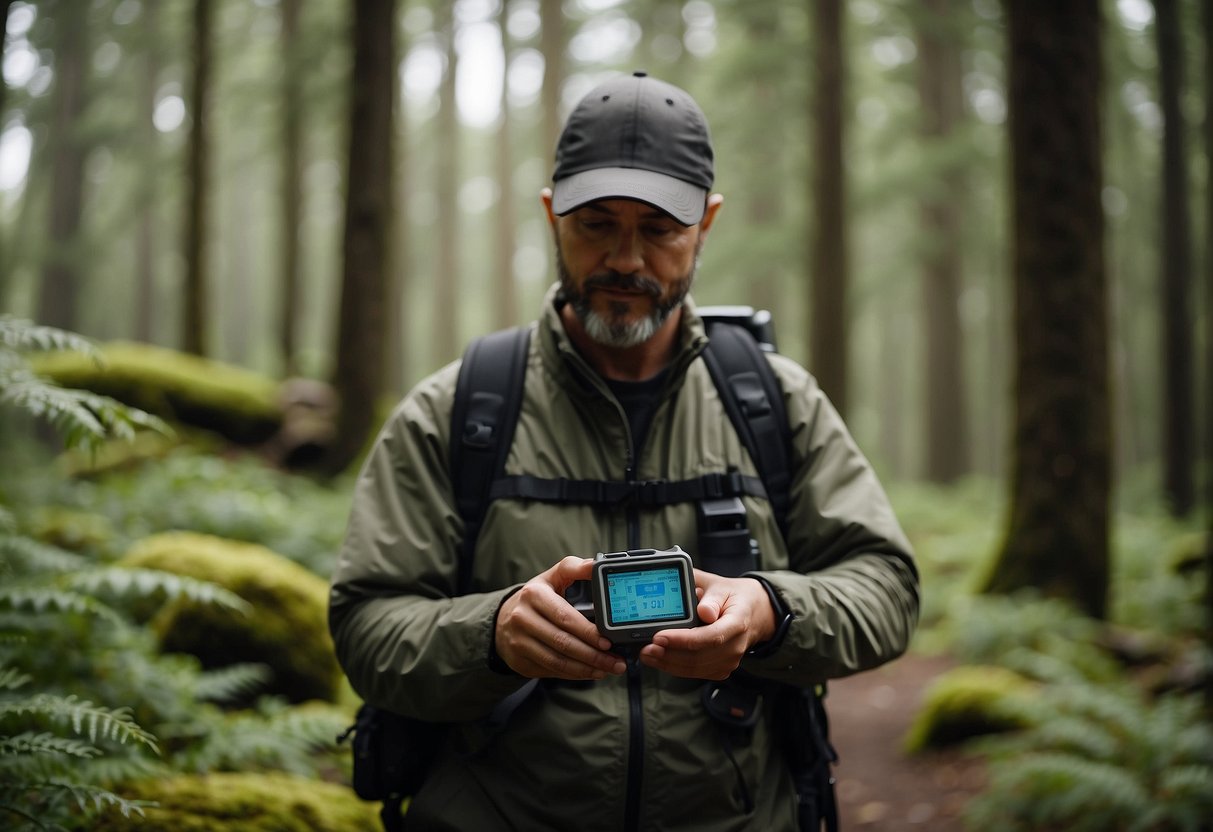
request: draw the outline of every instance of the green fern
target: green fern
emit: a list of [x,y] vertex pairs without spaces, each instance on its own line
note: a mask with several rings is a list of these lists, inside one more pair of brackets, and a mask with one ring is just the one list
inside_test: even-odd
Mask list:
[[71,573],[87,567],[87,561],[78,555],[24,536],[9,532],[0,532],[0,564],[4,565],[9,572],[24,575],[54,573]]
[[173,433],[166,423],[152,415],[109,398],[84,390],[66,389],[33,372],[23,354],[38,351],[64,350],[84,353],[98,363],[102,363],[101,353],[86,339],[76,334],[5,315],[0,317],[0,406],[8,405],[49,423],[60,433],[69,448],[98,449],[108,439],[132,439],[139,430],[151,430],[168,436]]
[[213,770],[280,770],[303,776],[315,776],[318,772],[317,752],[337,750],[335,737],[349,726],[350,715],[332,707],[304,706],[286,707],[272,700],[262,700],[262,712],[250,711],[227,714],[208,724],[205,737],[181,759],[182,766],[200,773]]
[[265,664],[243,663],[207,671],[200,675],[195,686],[195,694],[197,699],[204,702],[225,703],[247,701],[272,678],[272,671]]
[[83,353],[95,359],[98,363],[102,362],[101,353],[88,339],[75,333],[51,327],[39,325],[27,320],[5,314],[0,316],[0,350],[5,349],[13,353],[22,353],[44,351],[73,351]]
[[1205,819],[1213,816],[1213,728],[1203,717],[1199,697],[1168,696],[1151,703],[1129,687],[1106,688],[1093,685],[1067,685],[1042,698],[1035,727],[1020,734],[984,743],[992,757],[989,788],[969,805],[966,818],[973,828],[985,827],[1016,832],[1043,829],[1064,829],[1076,832],[1185,832],[1206,829]]
[[30,675],[22,672],[16,668],[0,666],[0,690],[15,690],[28,684],[32,679]]
[[109,740],[124,744],[128,742],[139,743],[159,754],[155,738],[132,720],[130,708],[110,709],[73,696],[62,697],[49,694],[38,694],[25,699],[0,703],[0,721],[10,716],[44,716],[54,722],[67,723],[77,735],[88,737],[91,742]]
[[86,759],[98,756],[102,753],[96,746],[77,739],[61,737],[45,732],[40,733],[26,732],[12,737],[0,737],[0,757],[27,754],[58,754]]
[[110,607],[94,598],[81,593],[49,587],[34,586],[28,587],[17,586],[0,589],[0,609],[8,608],[36,613],[77,614],[92,616],[120,624],[123,620],[119,614]]
[[249,603],[234,593],[212,583],[157,570],[119,567],[95,568],[70,577],[67,584],[71,589],[89,595],[123,600],[133,598],[144,600],[163,596],[168,601],[183,599],[199,603],[218,606],[242,614],[248,614],[252,608]]

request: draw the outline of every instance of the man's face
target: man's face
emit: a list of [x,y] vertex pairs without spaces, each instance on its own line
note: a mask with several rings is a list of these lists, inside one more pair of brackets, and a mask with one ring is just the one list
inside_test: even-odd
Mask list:
[[710,218],[696,226],[684,227],[665,213],[646,204],[632,200],[614,199],[590,203],[563,217],[553,218],[556,235],[556,255],[562,298],[570,304],[589,336],[600,345],[623,348],[646,342],[680,306],[692,283],[696,262]]

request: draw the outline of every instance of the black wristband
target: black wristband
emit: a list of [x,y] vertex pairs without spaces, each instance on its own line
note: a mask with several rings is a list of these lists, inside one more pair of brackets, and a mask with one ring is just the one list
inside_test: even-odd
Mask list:
[[755,573],[746,573],[742,577],[752,578],[760,583],[767,593],[772,609],[777,620],[775,634],[768,640],[757,644],[745,653],[748,657],[763,658],[769,656],[779,648],[786,635],[794,616],[781,599],[773,586],[763,577]]

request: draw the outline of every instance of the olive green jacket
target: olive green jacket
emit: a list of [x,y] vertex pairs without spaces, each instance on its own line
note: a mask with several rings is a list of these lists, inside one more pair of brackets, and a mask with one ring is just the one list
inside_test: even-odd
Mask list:
[[[639,667],[627,676],[583,683],[545,682],[514,712],[503,730],[489,731],[484,721],[495,705],[527,680],[489,664],[496,612],[509,593],[565,556],[678,544],[694,556],[697,532],[694,504],[635,511],[505,500],[492,503],[476,546],[471,593],[454,598],[463,525],[454,505],[447,457],[457,363],[420,382],[386,422],[358,480],[347,534],[332,580],[330,622],[338,657],[354,688],[367,702],[414,717],[459,723],[431,776],[412,802],[405,820],[417,829],[623,830],[630,793],[643,830],[795,830],[796,804],[790,777],[774,741],[781,729],[765,713],[747,742],[731,744],[732,763],[718,725],[708,719],[700,702],[701,683]],[[747,656],[741,668],[761,678],[809,686],[883,664],[906,651],[920,606],[911,550],[876,477],[812,376],[786,356],[769,356],[784,391],[794,453],[788,538],[783,540],[765,500],[745,498],[751,532],[761,546],[761,573],[795,617],[780,643],[761,658]],[[522,408],[505,473],[587,480],[683,480],[735,466],[750,476],[758,473],[726,416],[701,354],[707,336],[690,300],[684,308],[680,344],[643,450],[634,450],[623,410],[564,333],[551,291],[532,338]],[[756,805],[745,814],[742,796],[748,792]]]

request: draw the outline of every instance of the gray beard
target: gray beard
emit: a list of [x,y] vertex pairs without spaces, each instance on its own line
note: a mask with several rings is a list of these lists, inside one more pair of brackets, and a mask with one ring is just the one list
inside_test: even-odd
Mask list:
[[[560,286],[560,299],[571,306],[588,336],[597,344],[613,348],[630,348],[644,343],[653,337],[685,299],[694,277],[694,269],[671,288],[670,296],[662,300],[662,285],[649,277],[610,272],[593,276],[587,280],[583,292],[574,288],[561,252],[557,245],[556,265]],[[591,304],[588,289],[607,286],[629,290],[638,290],[648,293],[654,300],[652,311],[641,319],[629,322],[623,318],[629,310],[626,303],[611,303],[608,315],[600,314]]]

